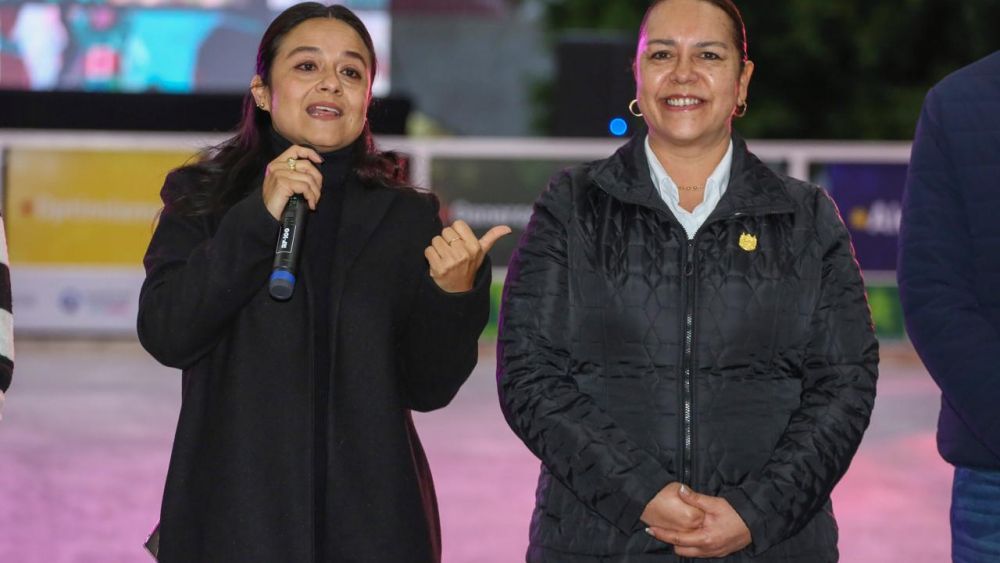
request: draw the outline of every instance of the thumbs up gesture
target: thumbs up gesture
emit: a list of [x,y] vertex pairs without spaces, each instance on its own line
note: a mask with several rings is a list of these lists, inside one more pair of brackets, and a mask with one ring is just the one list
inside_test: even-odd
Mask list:
[[465,292],[472,289],[476,275],[486,256],[498,239],[512,232],[508,226],[496,226],[489,230],[482,238],[478,238],[466,222],[459,220],[444,228],[439,236],[435,236],[424,252],[430,266],[430,276],[443,291],[451,293]]

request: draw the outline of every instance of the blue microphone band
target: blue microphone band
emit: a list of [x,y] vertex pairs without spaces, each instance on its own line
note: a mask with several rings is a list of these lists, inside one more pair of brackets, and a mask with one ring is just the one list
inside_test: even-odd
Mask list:
[[307,205],[304,198],[297,194],[289,199],[283,213],[279,230],[272,273],[269,279],[269,293],[275,300],[288,300],[292,295],[296,281],[295,273],[297,266],[305,226]]

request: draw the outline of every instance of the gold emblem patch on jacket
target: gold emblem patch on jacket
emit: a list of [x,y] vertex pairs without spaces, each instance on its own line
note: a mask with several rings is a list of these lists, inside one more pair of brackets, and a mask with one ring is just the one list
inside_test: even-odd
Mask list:
[[754,251],[757,247],[757,237],[745,232],[740,235],[739,244],[740,248],[745,251],[750,252]]

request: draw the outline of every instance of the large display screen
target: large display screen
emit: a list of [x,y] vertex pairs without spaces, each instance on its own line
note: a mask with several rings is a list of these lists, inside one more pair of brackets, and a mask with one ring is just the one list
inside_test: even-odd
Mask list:
[[[296,0],[0,0],[0,88],[11,90],[56,90],[110,92],[233,93],[246,90],[253,75],[257,45],[269,21]],[[391,22],[388,0],[351,0],[340,2],[354,10],[367,26],[373,38],[379,62],[379,75],[374,86],[374,94],[381,97],[389,92]]]

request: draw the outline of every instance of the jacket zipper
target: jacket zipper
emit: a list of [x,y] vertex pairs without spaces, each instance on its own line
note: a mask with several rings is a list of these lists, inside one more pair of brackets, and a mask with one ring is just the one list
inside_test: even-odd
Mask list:
[[[687,241],[682,258],[684,298],[683,337],[681,372],[681,446],[680,483],[691,487],[693,452],[693,349],[694,325],[695,283],[695,247],[696,233],[694,238]],[[691,559],[682,557],[678,559],[682,563],[689,563]]]
[[684,265],[684,272],[686,293],[685,298],[684,335],[682,373],[682,450],[681,483],[691,487],[693,456],[693,338],[694,334],[695,268],[695,239],[690,239],[687,243]]
[[742,216],[744,212],[736,212],[725,218],[708,219],[699,227],[692,238],[688,239],[683,258],[684,296],[685,300],[684,311],[684,339],[682,353],[682,380],[681,384],[682,418],[682,458],[680,478],[681,483],[691,487],[693,475],[693,408],[694,398],[693,385],[694,363],[694,310],[697,297],[696,268],[697,264],[696,243],[699,235],[709,224]]

